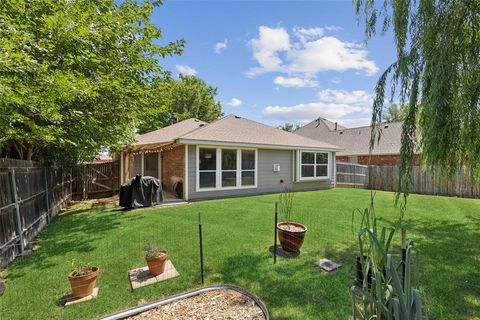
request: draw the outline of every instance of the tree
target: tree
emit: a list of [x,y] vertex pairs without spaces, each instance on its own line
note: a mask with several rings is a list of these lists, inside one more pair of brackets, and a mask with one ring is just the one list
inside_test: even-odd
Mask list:
[[154,42],[162,37],[160,30],[149,19],[154,7],[159,5],[160,1],[148,0],[140,2],[129,0],[117,4],[114,0],[83,1],[79,0],[49,0],[43,1],[12,0],[0,2],[0,154],[26,159],[69,162],[76,162],[92,158],[103,147],[115,147],[132,139],[141,116],[151,105],[149,100],[152,84],[168,76],[159,65],[159,58],[182,53],[184,41],[180,40],[160,46]]
[[408,195],[412,181],[412,165],[415,151],[421,150],[423,160],[427,166],[440,165],[447,176],[452,176],[460,165],[466,165],[474,177],[478,177],[480,165],[480,0],[457,1],[453,0],[435,1],[431,0],[413,1],[381,1],[355,0],[357,17],[364,20],[367,39],[375,35],[380,23],[383,33],[392,27],[396,46],[397,58],[380,77],[375,88],[376,94],[373,107],[371,148],[381,135],[379,124],[382,119],[386,86],[391,88],[391,96],[397,95],[400,99],[400,104],[407,104],[407,111],[402,130],[399,191]]
[[139,133],[143,133],[167,126],[192,117],[208,122],[215,120],[223,115],[222,111],[221,103],[215,100],[217,93],[217,88],[209,85],[202,80],[195,76],[190,76],[180,75],[180,79],[160,79],[152,87],[152,96],[151,103],[153,104],[149,110],[142,118],[142,122],[139,128]]
[[296,124],[289,123],[285,123],[285,124],[278,126],[279,129],[290,132],[293,132],[300,128],[300,125]]
[[389,105],[387,109],[383,111],[382,118],[382,120],[388,123],[395,122],[404,121],[406,116],[407,108],[405,104],[400,106],[400,108],[397,104],[393,103]]

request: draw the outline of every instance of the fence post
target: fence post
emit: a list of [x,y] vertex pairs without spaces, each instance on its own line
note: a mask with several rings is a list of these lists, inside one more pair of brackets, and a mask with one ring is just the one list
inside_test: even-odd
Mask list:
[[276,263],[277,249],[277,232],[278,214],[278,202],[276,202],[275,205],[275,213],[274,236],[274,244],[273,248],[274,254],[274,264]]
[[14,198],[16,215],[17,228],[17,232],[19,237],[20,243],[20,251],[21,255],[24,255],[24,242],[23,227],[21,219],[20,212],[18,197],[16,186],[15,173],[15,169],[10,170],[11,183],[12,193]]
[[83,190],[83,200],[87,199],[86,186],[86,166],[84,163],[83,168],[82,182]]
[[47,220],[47,224],[51,223],[50,222],[50,209],[49,196],[49,192],[47,176],[47,167],[44,167],[44,171],[45,197],[47,213],[46,216]]
[[203,250],[202,231],[202,227],[200,213],[199,211],[198,215],[199,225],[198,223],[199,231],[199,240],[200,258],[200,263],[201,281],[202,285],[204,285],[204,269]]

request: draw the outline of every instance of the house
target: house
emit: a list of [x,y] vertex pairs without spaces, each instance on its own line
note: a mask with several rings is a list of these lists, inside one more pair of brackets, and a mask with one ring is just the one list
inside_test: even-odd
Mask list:
[[364,165],[398,165],[401,143],[402,122],[385,123],[381,125],[382,135],[380,141],[375,144],[370,158],[370,147],[371,127],[367,126],[351,128],[344,127],[336,123],[323,118],[319,118],[296,130],[295,133],[302,136],[336,145],[341,147],[345,150],[339,151],[336,155],[336,160],[340,162],[345,162],[356,163]]
[[343,149],[332,144],[304,137],[234,115],[230,115],[209,123],[192,118],[161,129],[138,136],[134,144],[124,148],[121,154],[121,179],[122,183],[138,174],[154,176],[161,179],[165,193],[173,193],[177,182],[183,182],[183,200],[190,200],[270,193],[283,191],[285,187],[291,187],[295,190],[309,190],[330,188],[335,186],[335,153]]

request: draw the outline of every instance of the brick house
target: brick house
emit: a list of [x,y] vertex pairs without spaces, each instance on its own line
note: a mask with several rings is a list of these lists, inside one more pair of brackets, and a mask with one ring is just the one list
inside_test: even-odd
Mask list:
[[158,177],[162,182],[162,191],[166,197],[175,193],[175,186],[182,182],[184,200],[195,200],[279,192],[283,191],[286,186],[299,191],[331,188],[335,186],[335,154],[343,148],[315,139],[311,139],[234,115],[230,115],[209,123],[192,118],[136,137],[136,141],[122,150],[120,157],[121,183],[139,175]]
[[367,126],[352,128],[346,128],[336,123],[323,118],[319,118],[296,130],[295,133],[309,138],[316,139],[342,147],[344,150],[336,153],[336,160],[340,162],[358,163],[364,165],[397,165],[399,161],[399,157],[401,144],[401,138],[402,122],[395,122],[382,124],[382,135],[380,141],[375,146],[370,157],[370,145],[371,127]]

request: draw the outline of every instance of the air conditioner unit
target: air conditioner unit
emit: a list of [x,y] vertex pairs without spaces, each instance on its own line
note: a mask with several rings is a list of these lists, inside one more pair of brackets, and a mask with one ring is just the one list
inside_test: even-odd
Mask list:
[[280,164],[273,164],[273,172],[280,172]]

